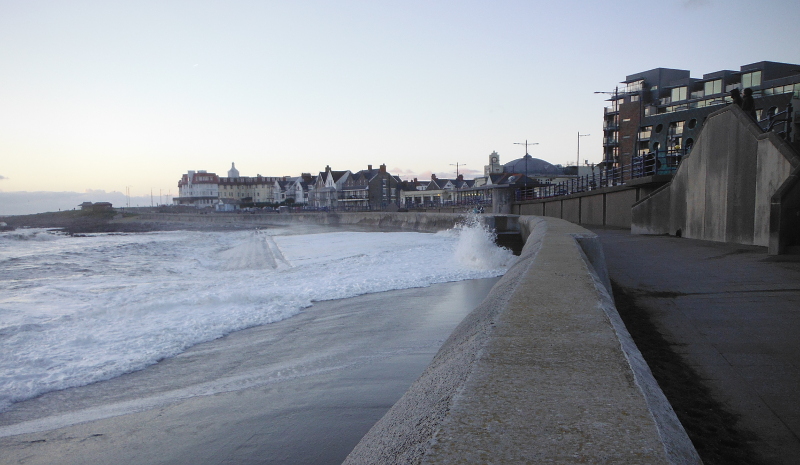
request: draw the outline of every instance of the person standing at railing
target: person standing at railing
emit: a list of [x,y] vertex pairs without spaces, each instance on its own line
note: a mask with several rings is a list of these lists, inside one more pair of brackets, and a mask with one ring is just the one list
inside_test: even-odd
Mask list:
[[744,112],[754,120],[757,118],[755,108],[755,104],[753,96],[753,92],[751,88],[745,88],[741,107]]
[[734,104],[735,104],[741,108],[743,104],[743,100],[741,96],[740,92],[738,88],[735,88],[730,91],[730,96]]

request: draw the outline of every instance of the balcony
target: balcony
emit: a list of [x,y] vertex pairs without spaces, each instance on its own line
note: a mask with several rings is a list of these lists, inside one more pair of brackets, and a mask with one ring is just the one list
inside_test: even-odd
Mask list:
[[618,144],[618,139],[615,137],[606,137],[608,138],[603,138],[603,145],[604,147],[617,146]]
[[652,131],[640,131],[637,136],[639,141],[649,140],[651,137]]
[[603,130],[606,131],[615,131],[619,129],[619,123],[617,122],[606,122],[603,126]]
[[617,106],[612,106],[610,107],[605,107],[604,110],[604,114],[606,115],[610,115],[619,113],[619,107]]

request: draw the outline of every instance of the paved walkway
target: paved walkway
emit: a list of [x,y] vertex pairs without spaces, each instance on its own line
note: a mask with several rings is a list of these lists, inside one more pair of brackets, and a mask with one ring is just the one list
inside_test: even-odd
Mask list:
[[753,447],[769,463],[796,464],[800,455],[800,256],[769,257],[765,248],[718,243],[662,236],[635,236],[625,230],[593,229],[601,238],[611,279],[626,288],[636,291],[638,304],[647,310],[664,335],[707,382],[713,393],[731,412],[741,416],[740,425],[759,436]]

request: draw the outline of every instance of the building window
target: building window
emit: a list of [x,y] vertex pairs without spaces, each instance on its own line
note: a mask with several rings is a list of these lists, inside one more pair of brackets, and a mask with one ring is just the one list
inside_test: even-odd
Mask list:
[[755,72],[746,73],[742,75],[742,86],[745,88],[757,86],[761,86],[761,71],[753,71]]
[[639,101],[639,95],[632,95],[630,98],[630,102],[635,102]]
[[669,131],[669,135],[682,135],[683,133],[684,125],[684,121],[680,121],[678,122],[671,122],[670,124]]
[[722,93],[722,79],[710,81],[705,82],[704,87],[704,95],[707,96]]
[[637,92],[643,90],[645,84],[644,80],[636,80],[638,81],[634,81],[627,84],[626,92]]
[[672,89],[671,94],[671,102],[686,100],[687,96],[687,89],[686,85],[681,87],[677,87]]

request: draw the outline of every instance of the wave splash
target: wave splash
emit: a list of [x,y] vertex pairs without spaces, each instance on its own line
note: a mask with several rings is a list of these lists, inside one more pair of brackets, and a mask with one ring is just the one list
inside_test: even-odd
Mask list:
[[471,214],[455,227],[458,237],[458,241],[456,245],[454,254],[455,258],[461,265],[475,269],[486,270],[510,267],[517,260],[512,251],[495,243],[496,233],[481,221],[480,217],[475,214]]

